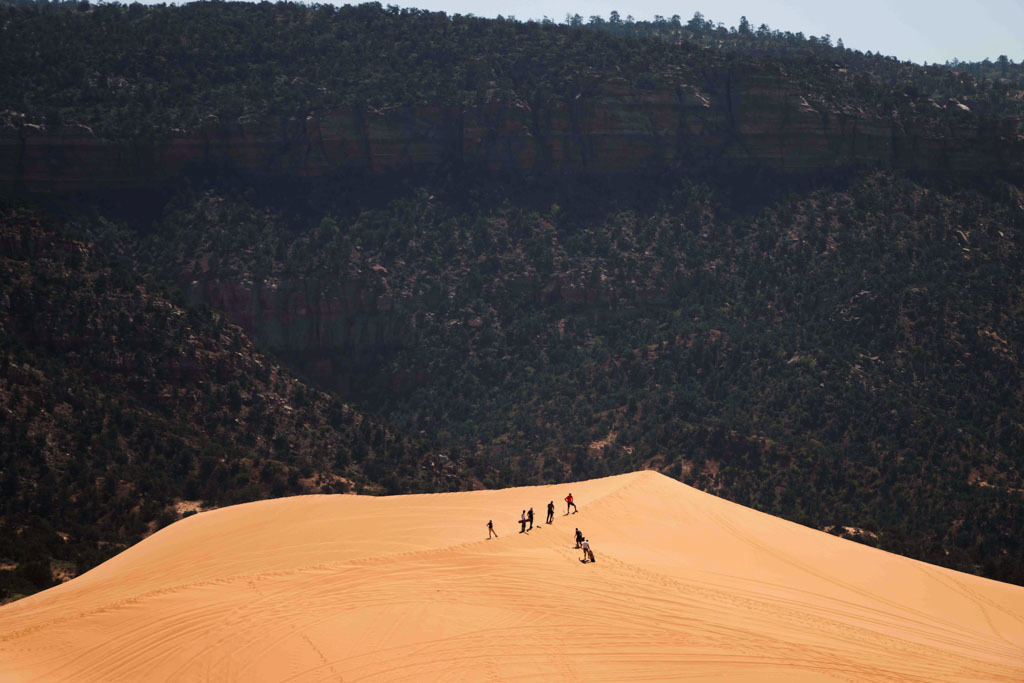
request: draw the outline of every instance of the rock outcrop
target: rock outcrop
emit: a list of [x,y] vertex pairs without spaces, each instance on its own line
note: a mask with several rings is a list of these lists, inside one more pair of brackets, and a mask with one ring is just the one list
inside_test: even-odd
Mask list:
[[228,280],[211,276],[182,283],[192,304],[206,304],[223,313],[263,346],[288,359],[290,364],[323,385],[347,394],[351,382],[360,380],[362,375],[353,369],[372,364],[372,356],[386,350],[408,346],[415,342],[417,331],[408,313],[392,311],[390,296],[358,281],[325,282],[319,279],[298,277],[284,280],[268,280],[260,282]]
[[774,68],[739,68],[712,76],[698,86],[689,84],[645,90],[612,78],[573,98],[548,102],[492,102],[478,105],[342,109],[300,119],[225,122],[212,119],[198,131],[150,141],[116,142],[100,139],[84,126],[67,126],[52,130],[29,126],[0,130],[0,183],[31,190],[71,190],[153,186],[194,168],[219,168],[257,177],[316,176],[339,171],[381,173],[446,165],[495,173],[633,173],[710,163],[729,168],[764,167],[792,172],[860,166],[883,166],[930,172],[1024,171],[1024,138],[1017,135],[1017,120],[986,120],[954,102],[915,117],[912,108],[886,116],[811,104],[796,83]]

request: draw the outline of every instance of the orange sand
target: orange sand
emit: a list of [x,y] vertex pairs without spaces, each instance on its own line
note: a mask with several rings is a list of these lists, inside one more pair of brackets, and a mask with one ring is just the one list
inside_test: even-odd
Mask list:
[[[821,680],[877,681],[1024,680],[1024,589],[924,564],[847,541],[729,503],[649,471],[568,485],[388,498],[313,496],[259,502],[203,513],[176,523],[81,577],[0,609],[0,681],[328,681],[448,679],[626,680],[630,679]],[[597,563],[583,565],[571,539],[576,525],[591,539]],[[517,533],[519,512],[532,505],[542,528],[525,535]],[[580,513],[564,517],[564,497],[571,489]],[[557,503],[554,525],[543,525],[548,500]],[[486,520],[493,519],[501,538],[487,541]]]

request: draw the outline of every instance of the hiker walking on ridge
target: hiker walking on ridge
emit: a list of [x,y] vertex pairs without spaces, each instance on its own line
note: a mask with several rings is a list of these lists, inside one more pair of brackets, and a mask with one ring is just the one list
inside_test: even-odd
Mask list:
[[579,549],[584,538],[581,531],[576,527],[575,534],[575,540],[576,544],[574,548]]
[[547,514],[546,523],[550,525],[553,521],[554,510],[554,506],[553,501],[550,501],[547,507]]
[[573,501],[573,497],[570,492],[569,495],[564,499],[567,503],[567,510],[566,515],[570,514],[569,513],[569,508],[572,507],[573,509],[573,515],[578,511],[576,506]]
[[532,507],[531,507],[528,512],[529,530],[532,530],[533,526],[534,518],[534,512]]
[[525,510],[523,510],[520,521],[521,525],[521,529],[520,533],[526,533],[526,525],[527,519]]
[[593,552],[590,547],[588,540],[584,538],[582,542],[581,546],[583,550],[583,557],[582,562],[586,563],[588,559],[592,563],[596,561]]
[[490,540],[491,536],[498,537],[497,533],[493,530],[493,520],[489,520],[487,524],[488,532],[488,540]]

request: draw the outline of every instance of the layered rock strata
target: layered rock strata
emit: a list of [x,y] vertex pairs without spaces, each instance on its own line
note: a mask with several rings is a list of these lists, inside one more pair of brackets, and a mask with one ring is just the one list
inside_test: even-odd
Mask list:
[[777,70],[747,68],[713,76],[699,87],[685,84],[645,91],[613,78],[576,97],[547,103],[493,102],[478,105],[342,109],[300,119],[224,122],[213,120],[196,132],[171,136],[162,141],[111,142],[97,137],[81,125],[51,130],[30,126],[0,129],[0,182],[31,190],[72,190],[151,186],[173,178],[193,167],[223,169],[256,177],[316,176],[339,171],[382,173],[445,165],[495,173],[624,173],[649,172],[711,162],[729,168],[764,167],[787,171],[807,171],[855,166],[884,166],[931,172],[1024,171],[1024,138],[1016,134],[1017,120],[986,120],[953,103],[918,118],[897,112],[885,117],[858,110],[841,110],[811,105],[794,82]]

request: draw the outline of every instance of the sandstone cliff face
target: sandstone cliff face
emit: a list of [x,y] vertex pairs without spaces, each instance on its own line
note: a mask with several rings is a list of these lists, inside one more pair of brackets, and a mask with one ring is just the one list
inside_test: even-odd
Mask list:
[[303,351],[326,347],[403,345],[410,341],[407,321],[398,321],[389,315],[389,301],[386,296],[379,296],[358,283],[329,283],[311,278],[298,278],[286,281],[242,282],[211,279],[194,281],[188,288],[188,296],[193,303],[205,303],[228,314],[233,321],[272,349]]
[[288,358],[292,365],[323,386],[347,393],[351,383],[359,379],[352,375],[353,369],[366,364],[373,354],[414,344],[417,332],[409,314],[393,311],[390,297],[360,282],[325,282],[316,278],[295,277],[291,279],[259,282],[219,279],[216,275],[183,283],[191,303],[208,305],[222,312],[262,346]]
[[645,91],[616,80],[607,81],[573,99],[551,103],[495,102],[472,106],[395,107],[378,110],[341,109],[300,120],[211,122],[200,131],[157,142],[116,143],[96,138],[88,129],[77,125],[49,131],[28,126],[0,131],[0,182],[32,190],[47,190],[137,187],[161,183],[193,167],[222,168],[258,177],[317,176],[336,171],[379,173],[447,164],[488,172],[545,173],[616,173],[647,172],[708,162],[735,168],[758,166],[794,171],[877,165],[936,172],[1024,171],[1024,139],[1016,135],[1016,121],[985,122],[956,106],[930,117],[928,125],[904,122],[896,112],[891,117],[811,106],[793,81],[775,69],[745,69],[716,74],[699,86],[687,85]]

